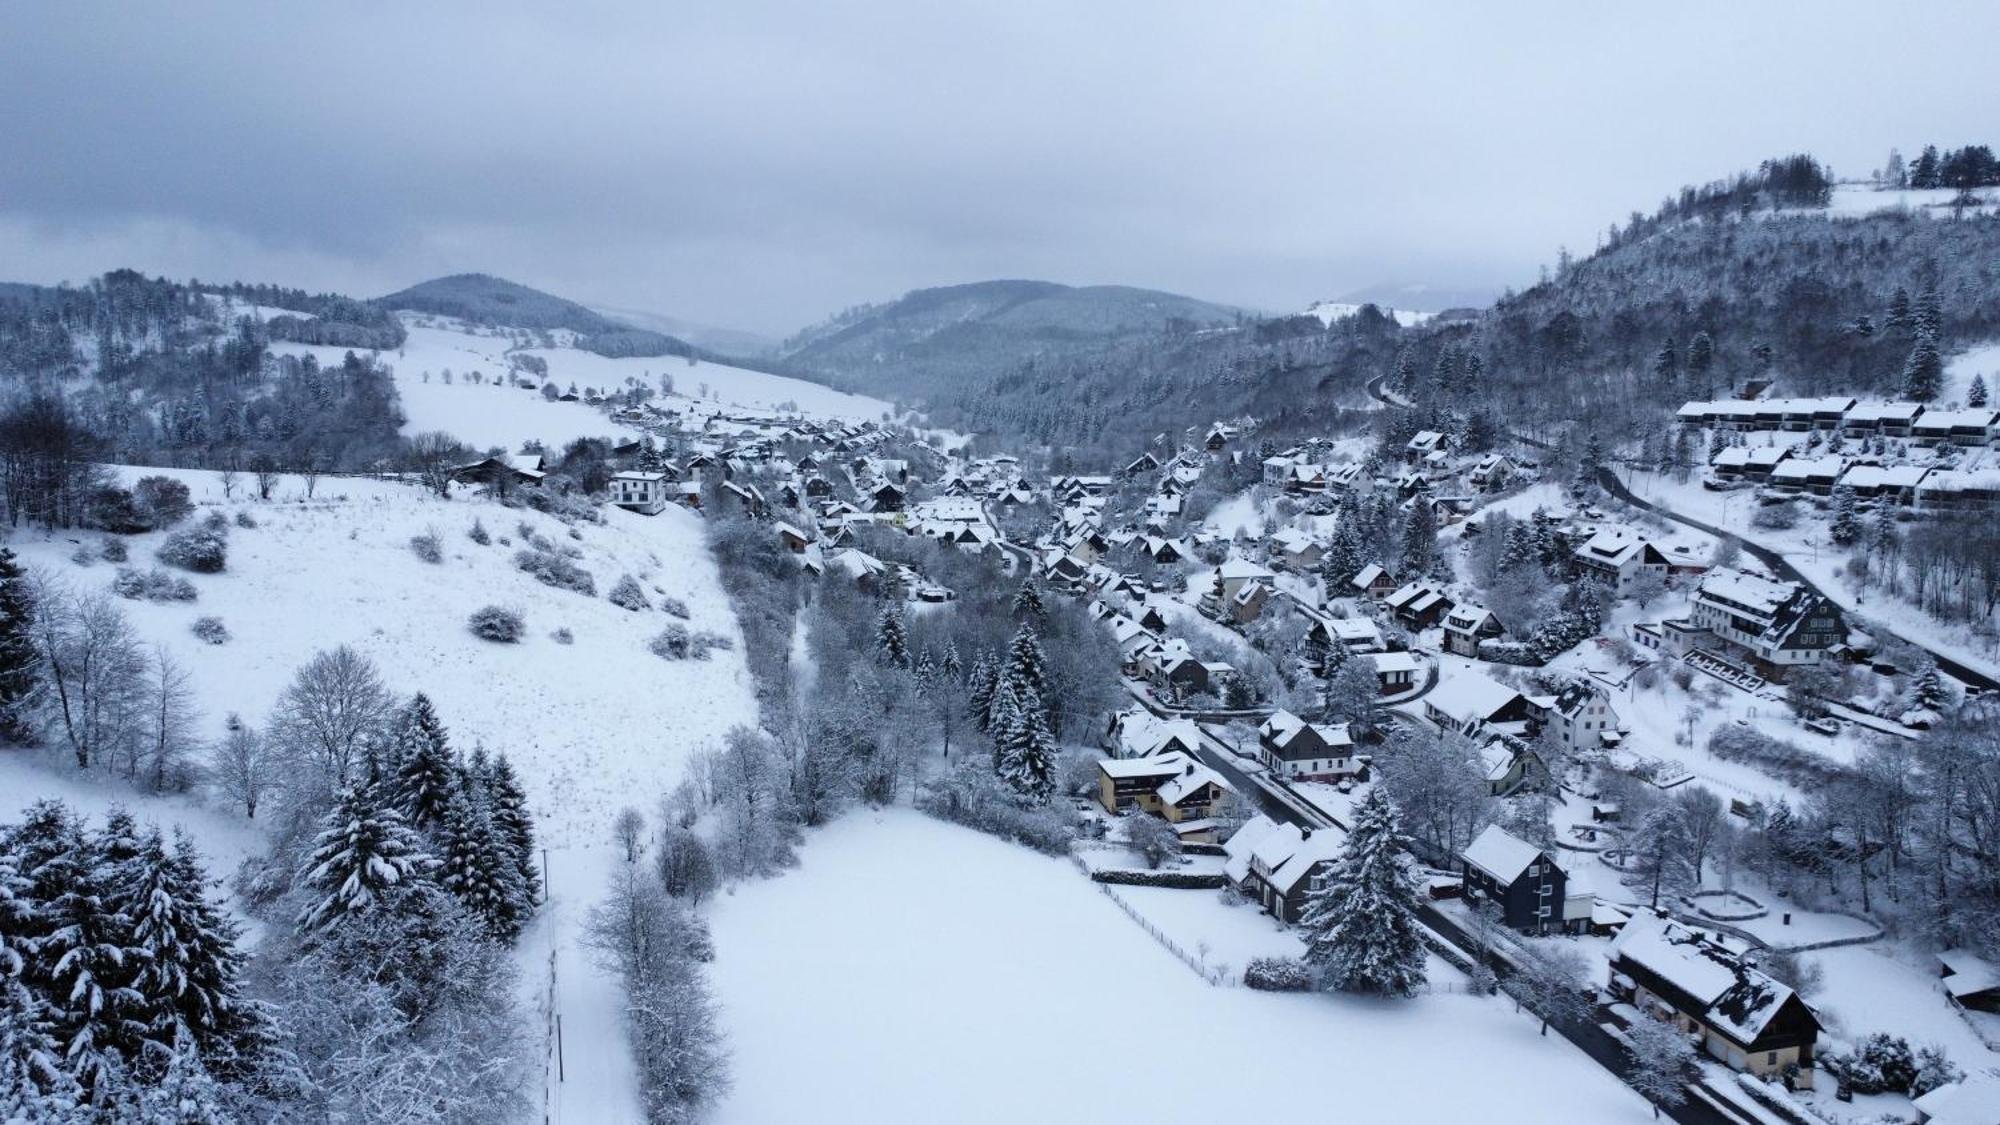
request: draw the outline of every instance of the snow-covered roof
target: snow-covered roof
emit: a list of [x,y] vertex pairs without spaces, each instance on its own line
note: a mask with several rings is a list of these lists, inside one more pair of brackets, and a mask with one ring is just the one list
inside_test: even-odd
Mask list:
[[1238,557],[1231,557],[1217,568],[1217,573],[1223,580],[1250,580],[1275,578],[1274,572],[1249,560]]
[[1930,471],[1927,467],[1914,465],[1902,465],[1886,466],[1859,464],[1850,467],[1840,479],[1840,484],[1859,489],[1904,488],[1915,488]]
[[1251,857],[1258,845],[1279,828],[1278,824],[1265,815],[1259,814],[1243,824],[1223,845],[1225,857],[1224,875],[1233,882],[1241,883],[1247,873]]
[[1976,1072],[1963,1080],[1939,1087],[1915,1099],[1912,1104],[1922,1113],[1926,1125],[2000,1125],[2000,1075],[1987,1072]]
[[1154,777],[1171,777],[1196,764],[1185,753],[1171,752],[1163,755],[1103,760],[1098,763],[1101,772],[1115,779]]
[[1613,954],[1645,968],[1683,992],[1703,1009],[1698,1013],[1704,1022],[1747,1045],[1757,1040],[1771,1020],[1796,995],[1792,989],[1743,961],[1741,956],[1696,931],[1661,918],[1635,917],[1612,944]]
[[1394,651],[1367,654],[1378,676],[1399,672],[1416,672],[1420,666],[1414,655],[1407,651]]
[[1491,611],[1482,606],[1466,603],[1459,603],[1444,617],[1443,626],[1447,630],[1461,632],[1471,632],[1481,627],[1489,617],[1493,616]]
[[1734,569],[1718,568],[1704,576],[1698,588],[1698,594],[1717,598],[1747,609],[1766,614],[1772,613],[1793,596],[1797,588],[1795,584],[1775,581]]
[[1542,855],[1541,850],[1509,833],[1498,825],[1489,825],[1461,854],[1466,862],[1504,884],[1512,884]]
[[1460,672],[1443,679],[1424,700],[1426,704],[1460,722],[1485,720],[1508,705],[1519,696],[1518,692],[1478,672]]
[[1313,730],[1328,747],[1352,746],[1352,739],[1346,724],[1312,724],[1286,709],[1280,707],[1259,727],[1259,734],[1281,750],[1289,746],[1291,742],[1308,729]]
[[1300,840],[1285,860],[1272,869],[1267,881],[1278,894],[1289,894],[1319,864],[1336,860],[1344,844],[1345,834],[1335,828],[1328,827],[1315,830],[1310,837]]
[[1950,973],[1942,979],[1945,989],[1954,997],[1961,998],[2000,988],[2000,967],[1963,949],[1952,949],[1938,953],[1938,960]]
[[1387,575],[1385,568],[1377,564],[1372,563],[1360,569],[1350,582],[1356,588],[1366,589]]
[[1647,545],[1647,540],[1635,533],[1623,528],[1607,528],[1598,531],[1574,552],[1576,558],[1606,566],[1621,567],[1643,551]]

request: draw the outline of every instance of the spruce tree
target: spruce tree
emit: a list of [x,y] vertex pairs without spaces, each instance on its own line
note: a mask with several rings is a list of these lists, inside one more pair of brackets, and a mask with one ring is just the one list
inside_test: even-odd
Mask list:
[[1863,527],[1858,509],[1856,492],[1851,486],[1841,485],[1832,490],[1832,513],[1829,523],[1829,534],[1834,543],[1845,546],[1854,544],[1860,539]]
[[493,822],[518,873],[524,898],[531,906],[541,900],[542,891],[532,816],[528,809],[525,794],[507,757],[502,753],[495,760],[488,782]]
[[1017,698],[1010,683],[1005,678],[996,676],[987,711],[987,730],[993,749],[992,761],[995,775],[1002,774],[1002,763],[1008,751],[1009,741],[1013,736],[1019,709]]
[[146,836],[134,868],[138,893],[131,943],[139,958],[133,986],[143,998],[146,1026],[143,1036],[159,1050],[170,1050],[187,1036],[214,1068],[243,1066],[254,1054],[266,1031],[260,1014],[241,994],[241,962],[236,946],[240,933],[230,917],[207,897],[206,880],[191,841],[179,832],[171,853],[157,829]]
[[1983,375],[1975,374],[1969,384],[1967,396],[1967,406],[1973,408],[1982,408],[1987,406],[1989,401],[1989,391]]
[[878,616],[875,641],[878,661],[890,667],[907,668],[910,662],[907,635],[900,610],[892,603],[885,603]]
[[1045,608],[1037,586],[1032,577],[1025,580],[1019,588],[1013,602],[1012,610],[1016,619],[1027,622],[1039,627],[1045,617]]
[[1928,334],[1919,334],[1906,362],[1902,378],[1902,392],[1905,398],[1918,402],[1930,402],[1936,398],[1941,389],[1943,373],[1942,362],[1935,339]]
[[1049,694],[1049,683],[1044,652],[1034,632],[1024,624],[1017,632],[1010,646],[1008,661],[1004,676],[1018,706],[1026,707],[1031,705],[1045,716],[1047,712],[1043,705]]
[[943,673],[955,683],[963,683],[964,668],[960,653],[955,641],[948,641],[943,655],[941,667]]
[[981,733],[990,733],[992,729],[992,711],[997,682],[995,666],[988,654],[981,652],[975,660],[968,678],[968,698],[974,723]]
[[1935,659],[1927,659],[1910,680],[1906,695],[1906,704],[1909,711],[1934,715],[1942,713],[1951,699]]
[[1913,327],[1913,322],[1910,297],[1906,289],[1898,285],[1893,292],[1884,319],[1885,327],[1898,330],[1907,331]]
[[112,908],[111,866],[107,863],[104,836],[88,837],[77,819],[61,803],[44,801],[30,808],[13,841],[31,901],[37,904],[24,943],[29,952],[22,978],[43,999],[46,1028],[68,1075],[87,1090],[104,1077],[109,1055],[132,1041],[139,996],[128,984],[134,955],[127,945],[132,921]]
[[1024,691],[1011,711],[1006,727],[996,745],[996,772],[1001,780],[1017,793],[1024,801],[1042,802],[1052,795],[1055,787],[1058,749],[1055,739],[1049,732],[1040,701],[1033,693]]
[[518,934],[529,907],[516,865],[503,839],[494,827],[482,783],[469,774],[462,775],[460,788],[446,806],[436,837],[439,851],[438,879],[483,926],[489,935],[505,943]]
[[395,808],[383,801],[375,788],[357,785],[346,788],[335,808],[328,812],[302,877],[312,896],[297,920],[301,931],[308,934],[330,928],[349,915],[367,911],[394,888],[424,879],[436,863],[424,850],[421,840]]
[[1405,577],[1413,580],[1428,573],[1437,561],[1437,524],[1435,512],[1427,496],[1420,494],[1413,501],[1405,529],[1403,556],[1401,562],[1402,572]]
[[21,743],[32,738],[31,708],[40,683],[40,652],[34,638],[36,606],[27,578],[11,549],[0,548],[0,742]]
[[427,696],[418,691],[400,714],[394,739],[399,764],[395,781],[396,807],[409,825],[426,830],[434,829],[441,821],[457,782],[455,757],[450,747],[446,731]]
[[1414,996],[1425,983],[1426,954],[1416,921],[1417,885],[1404,864],[1409,841],[1401,832],[1396,809],[1379,787],[1374,787],[1356,809],[1353,826],[1325,881],[1310,892],[1301,922],[1308,944],[1305,960],[1317,970],[1322,988],[1377,995]]
[[47,1012],[39,997],[26,985],[27,974],[35,951],[31,941],[41,926],[38,908],[11,841],[0,835],[0,1120],[13,1120],[7,1114],[25,1115],[29,1105],[9,1103],[10,1092],[21,1099],[65,1084],[59,1054],[47,1030]]

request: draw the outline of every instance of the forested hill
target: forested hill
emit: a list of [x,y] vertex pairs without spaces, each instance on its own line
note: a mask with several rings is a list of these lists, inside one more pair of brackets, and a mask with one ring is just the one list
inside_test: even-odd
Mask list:
[[429,280],[375,300],[374,304],[386,310],[409,310],[459,319],[474,324],[544,331],[567,330],[577,335],[577,347],[610,357],[699,355],[699,350],[679,338],[617,322],[576,303],[514,282],[482,274],[460,274]]
[[1044,281],[1000,280],[913,291],[892,302],[853,308],[788,340],[782,355],[793,370],[829,378],[844,389],[919,404],[979,389],[1016,365],[1032,360],[1091,352],[1124,339],[1235,323],[1244,317],[1243,311],[1171,293],[1118,286],[1073,287]]
[[1113,459],[1159,434],[1247,413],[1278,438],[1352,425],[1367,382],[1378,376],[1425,404],[1427,420],[1488,435],[1501,417],[1512,427],[1557,434],[1578,423],[1611,436],[1643,434],[1688,396],[1727,393],[1750,379],[1771,379],[1787,392],[1906,393],[1904,373],[1921,327],[1934,321],[1941,353],[2000,337],[2000,221],[1988,187],[1943,202],[1848,185],[1838,188],[1811,158],[1790,156],[1734,178],[1680,191],[1653,215],[1635,215],[1588,258],[1563,262],[1549,278],[1502,299],[1474,320],[1400,328],[1377,311],[1322,327],[1314,317],[1256,321],[1218,332],[1153,331],[1084,350],[1017,361],[1006,372],[937,389],[930,403],[934,422],[1072,449],[1079,458]]

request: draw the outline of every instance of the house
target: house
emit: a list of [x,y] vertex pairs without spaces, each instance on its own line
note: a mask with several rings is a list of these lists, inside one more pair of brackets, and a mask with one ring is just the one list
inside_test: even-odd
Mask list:
[[539,454],[519,454],[489,458],[454,468],[450,477],[458,483],[491,485],[503,490],[512,486],[539,486],[545,477],[543,456]]
[[1275,574],[1267,568],[1239,557],[1231,557],[1214,570],[1211,590],[1202,597],[1201,607],[1204,613],[1218,620],[1246,623],[1256,619],[1271,594]]
[[1445,650],[1458,655],[1477,658],[1481,641],[1501,637],[1506,631],[1497,616],[1484,607],[1468,603],[1462,603],[1453,607],[1443,618],[1442,626]]
[[1155,815],[1174,825],[1187,841],[1214,844],[1217,826],[1210,818],[1215,805],[1233,791],[1221,777],[1186,753],[1171,752],[1161,755],[1127,759],[1107,759],[1099,762],[1099,802],[1109,813],[1122,814],[1135,811]]
[[1852,489],[1857,499],[1878,499],[1905,506],[1914,503],[1921,487],[1931,470],[1925,466],[1911,465],[1884,466],[1869,464],[1854,464],[1839,478],[1838,485]]
[[775,531],[782,546],[788,551],[794,554],[803,554],[813,542],[813,537],[788,523],[781,522],[776,525]]
[[1122,475],[1129,477],[1136,476],[1155,471],[1161,466],[1158,460],[1151,452],[1145,452],[1128,464],[1122,471]]
[[1547,764],[1528,742],[1511,734],[1494,734],[1479,747],[1478,752],[1490,793],[1497,797],[1507,796],[1524,787],[1540,790],[1548,788],[1550,776]]
[[1936,445],[1951,444],[1970,447],[1988,445],[2000,431],[2000,412],[1986,407],[1958,410],[1928,410],[1914,421],[1910,434],[1914,441]]
[[1270,544],[1270,556],[1274,566],[1296,572],[1305,572],[1317,565],[1324,552],[1324,548],[1305,532],[1296,528],[1287,528],[1273,537]]
[[1622,741],[1619,716],[1610,704],[1608,693],[1588,681],[1577,680],[1561,689],[1555,696],[1530,697],[1531,711],[1540,730],[1552,733],[1570,753],[1577,753],[1606,749]]
[[1963,1008],[2000,1014],[2000,966],[1962,949],[1948,949],[1937,954],[1942,987],[1955,1003]]
[[1437,431],[1423,430],[1416,433],[1405,446],[1405,459],[1413,462],[1418,461],[1434,453],[1445,451],[1448,447],[1448,440],[1445,434]]
[[1303,916],[1310,893],[1325,883],[1344,843],[1344,833],[1335,828],[1310,829],[1290,824],[1278,824],[1260,815],[1244,825],[1225,847],[1224,873],[1237,887],[1280,921],[1294,924]]
[[1482,456],[1467,473],[1467,483],[1472,487],[1481,491],[1495,491],[1506,487],[1519,469],[1505,454],[1494,452]]
[[1778,466],[1771,475],[1769,486],[1774,492],[1791,494],[1806,493],[1821,496],[1829,496],[1835,484],[1851,462],[1847,459],[1831,455],[1815,457],[1793,457]]
[[1193,720],[1161,718],[1142,708],[1135,707],[1114,714],[1108,722],[1103,742],[1106,749],[1116,758],[1154,757],[1177,752],[1193,757],[1198,753],[1200,746],[1200,733]]
[[1743,956],[1704,934],[1660,917],[1635,916],[1611,945],[1611,992],[1699,1037],[1707,1054],[1731,1067],[1762,1078],[1783,1077],[1795,1089],[1811,1089],[1814,1083],[1815,1045],[1822,1026],[1815,1013],[1788,987],[1744,960]]
[[1412,629],[1427,628],[1437,623],[1454,606],[1450,598],[1426,584],[1413,582],[1399,588],[1384,598],[1384,604],[1403,622]]
[[1478,672],[1462,672],[1443,678],[1423,700],[1425,717],[1444,731],[1476,738],[1492,733],[1525,733],[1532,717],[1528,700],[1518,692]]
[[1399,584],[1387,570],[1378,564],[1371,563],[1365,566],[1351,578],[1349,585],[1355,590],[1366,596],[1379,600],[1398,588]]
[[1323,671],[1331,649],[1337,646],[1351,654],[1380,651],[1385,645],[1378,625],[1370,619],[1361,617],[1336,618],[1309,613],[1309,622],[1303,640],[1305,658],[1315,668]]
[[664,473],[626,470],[613,475],[608,486],[610,501],[617,506],[649,515],[658,515],[672,501],[671,484]]
[[1411,690],[1416,686],[1415,679],[1420,666],[1414,655],[1406,651],[1365,653],[1378,680],[1380,694],[1385,695],[1397,695]]
[[1846,630],[1840,609],[1831,602],[1798,583],[1780,582],[1721,567],[1704,576],[1692,600],[1691,617],[1693,623],[1751,662],[1761,676],[1779,679],[1788,667],[1818,664],[1831,649],[1845,642]]
[[2000,469],[1983,468],[1979,469],[1942,469],[1932,471],[1915,489],[1916,505],[1926,510],[1990,510],[2000,505]]
[[1618,597],[1628,594],[1641,576],[1652,575],[1664,581],[1668,565],[1664,554],[1649,541],[1624,528],[1608,528],[1599,531],[1572,553],[1572,572],[1580,577],[1596,578]]
[[726,480],[719,486],[718,495],[741,514],[760,519],[768,510],[768,505],[760,489],[753,483]]
[[1990,1072],[1977,1072],[1968,1077],[1936,1088],[1912,1101],[1917,1112],[1919,1125],[2000,1125],[2000,1090],[2000,1076]]
[[1557,861],[1548,853],[1494,825],[1489,825],[1459,856],[1466,898],[1489,901],[1499,908],[1502,923],[1524,933],[1578,932],[1587,925],[1594,896],[1579,896],[1573,900],[1567,893],[1567,875]]
[[1260,755],[1269,771],[1288,779],[1333,782],[1367,780],[1368,759],[1356,756],[1354,743],[1345,724],[1313,724],[1280,707],[1258,728]]
[[1210,676],[1206,665],[1194,657],[1184,640],[1174,639],[1166,642],[1147,654],[1141,666],[1153,681],[1177,700],[1209,691],[1211,687]]

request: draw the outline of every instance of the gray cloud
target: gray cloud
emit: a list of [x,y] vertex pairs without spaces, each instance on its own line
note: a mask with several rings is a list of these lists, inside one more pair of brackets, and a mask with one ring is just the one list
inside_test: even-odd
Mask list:
[[1939,3],[1908,19],[1878,4],[1438,4],[1019,2],[1002,5],[753,3],[571,4],[12,6],[0,24],[0,276],[74,281],[114,266],[379,293],[441,272],[483,269],[581,299],[778,332],[916,286],[1004,276],[1148,285],[1274,310],[1386,280],[1498,286],[1529,281],[1560,245],[1587,250],[1605,226],[1689,180],[1713,178],[1782,151],[1812,150],[1846,173],[1878,165],[1890,146],[1991,140],[1989,44],[2000,40],[2000,5]]

